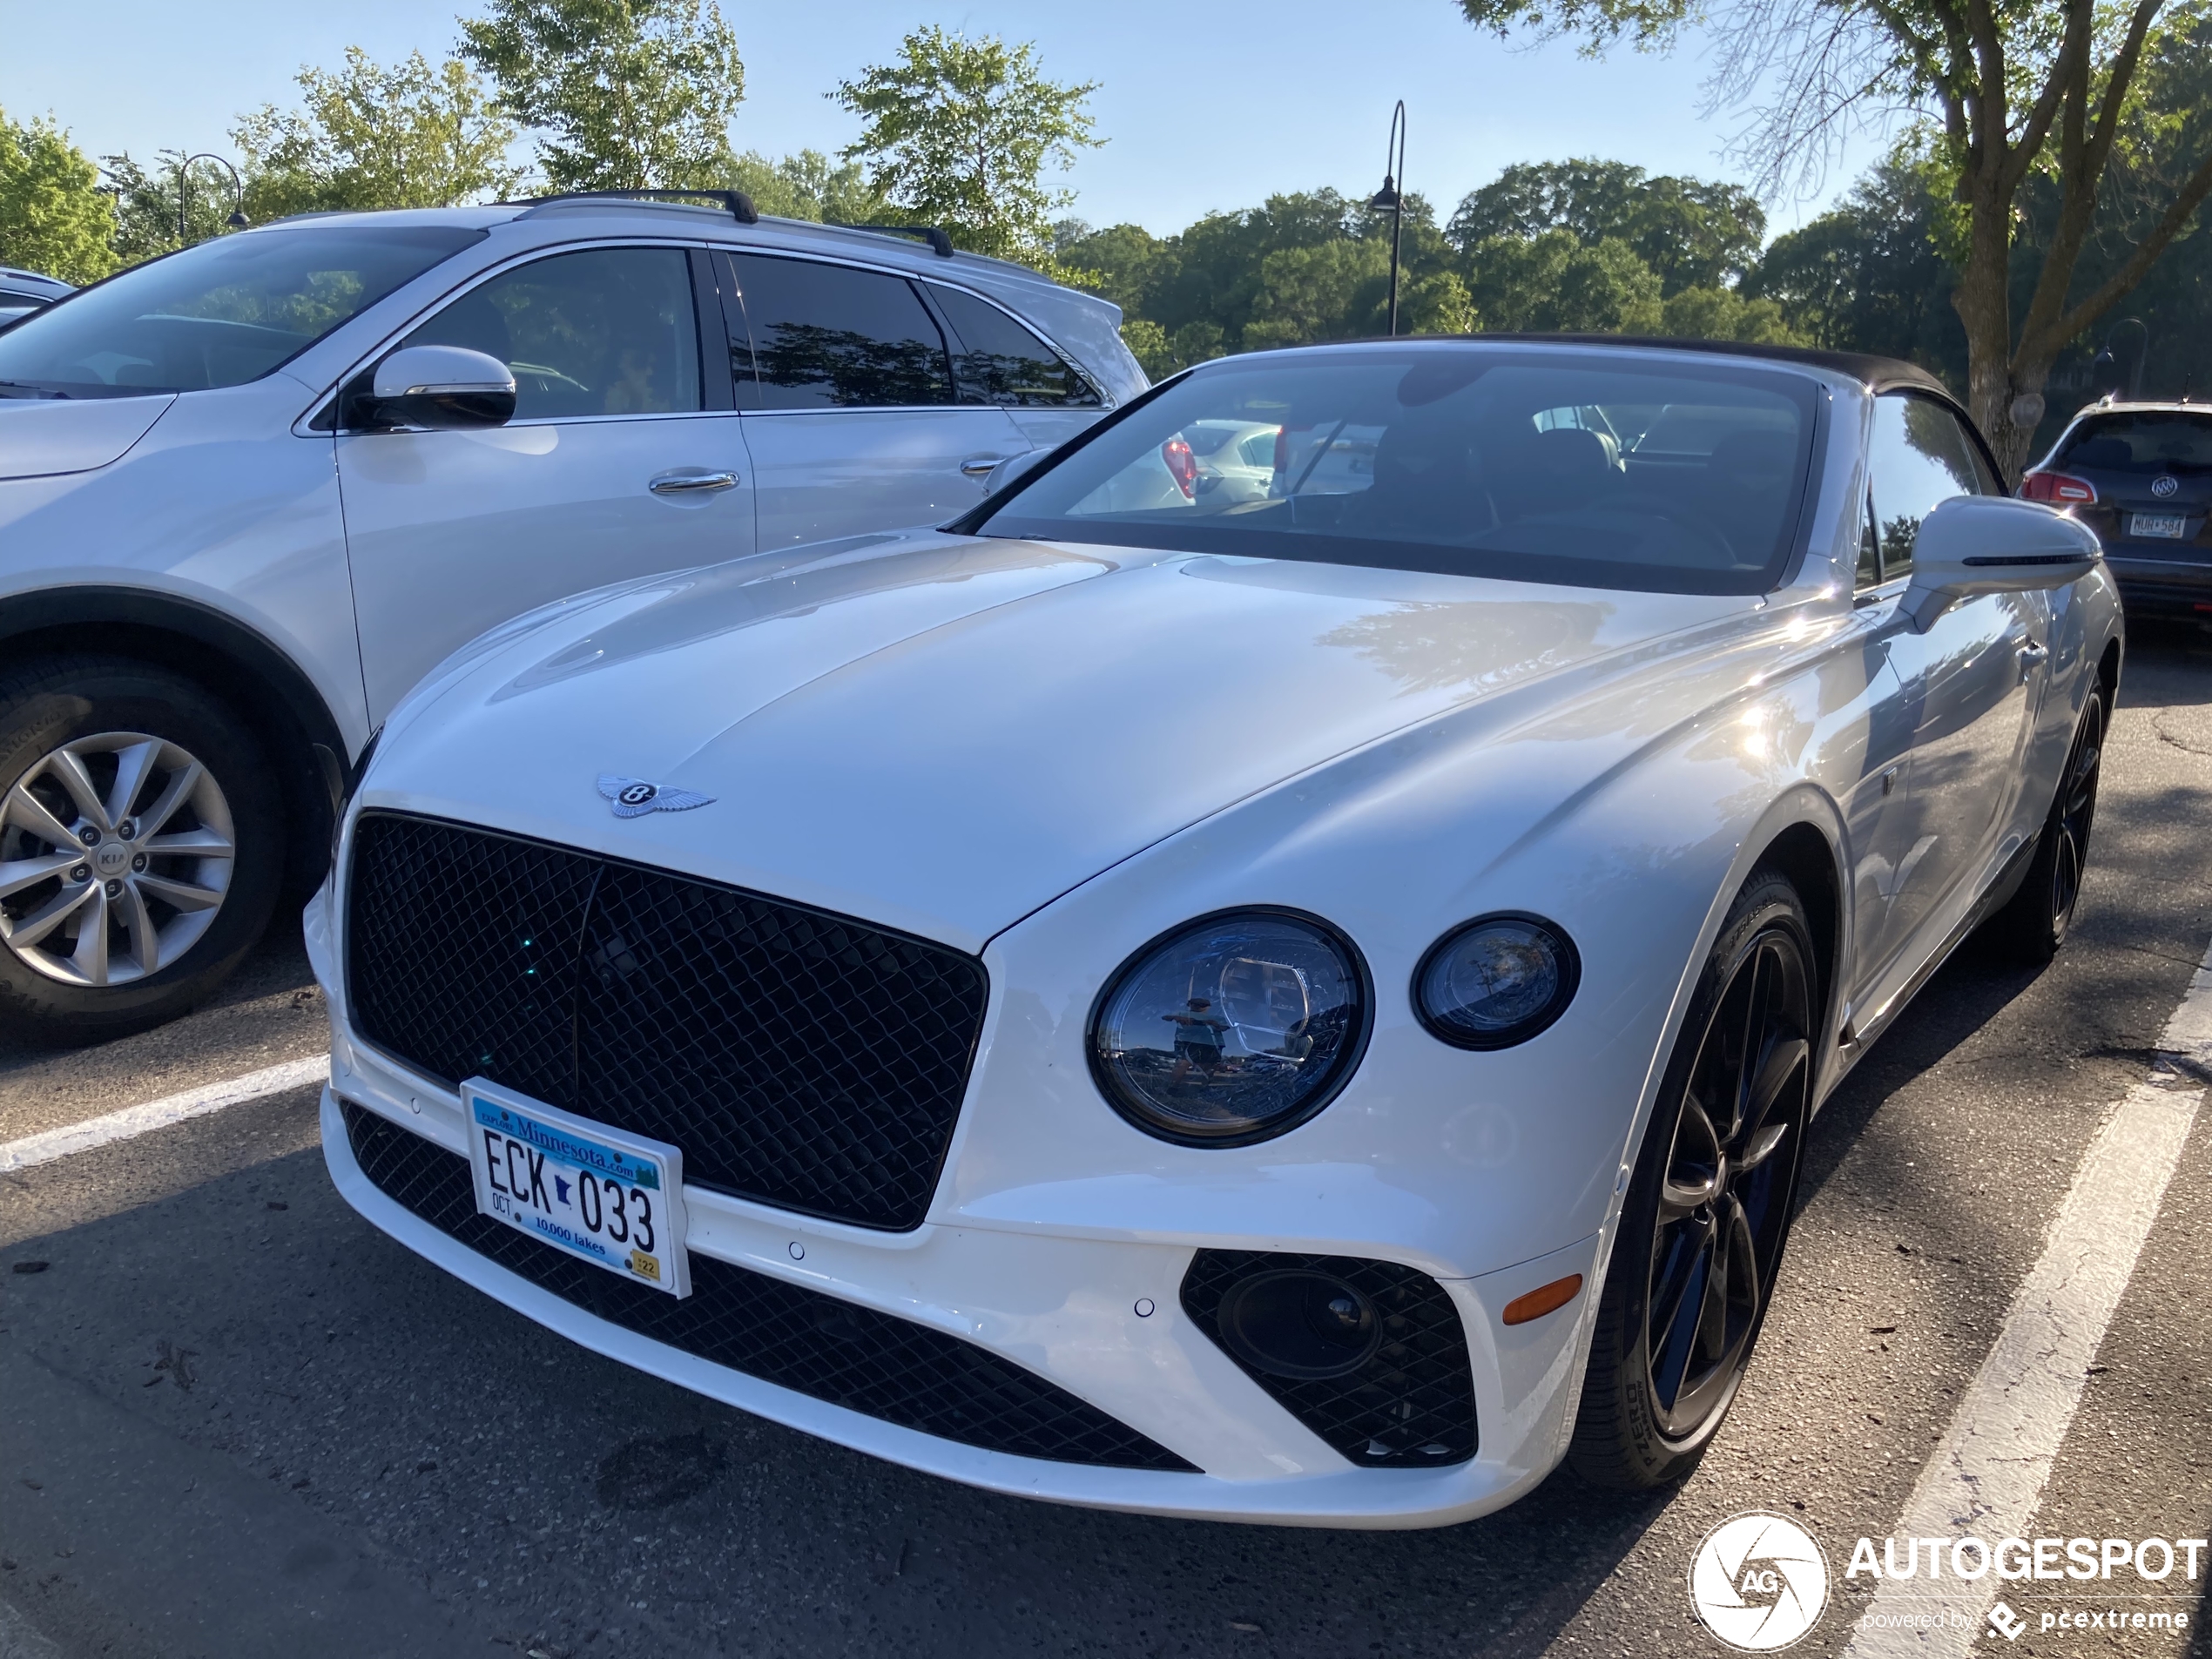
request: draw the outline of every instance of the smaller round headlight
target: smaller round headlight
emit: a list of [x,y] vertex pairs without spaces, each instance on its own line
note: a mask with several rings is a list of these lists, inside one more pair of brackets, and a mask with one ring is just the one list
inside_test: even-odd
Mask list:
[[1349,941],[1319,920],[1285,911],[1247,910],[1206,917],[1153,941],[1126,961],[1101,995],[1089,1031],[1092,1074],[1109,1101],[1135,1125],[1161,1138],[1193,1145],[1242,1145],[1287,1132],[1326,1106],[1355,1067],[1366,1036],[1369,999],[1364,967]]
[[1572,943],[1558,927],[1533,915],[1499,914],[1475,919],[1444,936],[1426,954],[1414,974],[1413,1001],[1424,1027],[1444,1042],[1472,1049],[1493,1049],[1517,1044],[1536,1035],[1555,1021],[1571,1001],[1579,981],[1579,960]]

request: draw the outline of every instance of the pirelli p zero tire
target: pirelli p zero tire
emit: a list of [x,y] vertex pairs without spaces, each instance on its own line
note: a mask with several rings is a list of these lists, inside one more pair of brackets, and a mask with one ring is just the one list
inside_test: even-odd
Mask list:
[[287,840],[281,800],[267,761],[249,730],[225,705],[192,681],[158,667],[123,658],[57,656],[0,677],[0,1029],[58,1044],[98,1040],[153,1026],[185,1012],[217,988],[262,934],[280,887]]
[[1601,1302],[1569,1461],[1582,1477],[1609,1488],[1643,1489],[1678,1480],[1693,1469],[1728,1413],[1764,1319],[1791,1220],[1810,1098],[1817,998],[1811,934],[1797,892],[1782,875],[1757,873],[1735,900],[1697,982],[1626,1197]]

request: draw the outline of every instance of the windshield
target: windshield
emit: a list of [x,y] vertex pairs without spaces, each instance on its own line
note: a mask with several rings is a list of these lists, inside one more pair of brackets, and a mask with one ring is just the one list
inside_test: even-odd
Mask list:
[[2091,417],[2080,422],[2064,452],[2055,460],[2057,467],[2127,473],[2212,473],[2212,412],[2140,411]]
[[415,276],[485,235],[470,227],[307,226],[224,236],[132,269],[29,317],[0,336],[0,394],[91,397],[210,389],[259,379]]
[[1686,365],[1621,353],[1449,346],[1253,356],[1205,368],[1170,388],[1051,468],[1025,482],[980,527],[983,534],[1353,564],[1653,591],[1748,595],[1771,588],[1790,553],[1807,477],[1817,384],[1804,375],[1723,363]]

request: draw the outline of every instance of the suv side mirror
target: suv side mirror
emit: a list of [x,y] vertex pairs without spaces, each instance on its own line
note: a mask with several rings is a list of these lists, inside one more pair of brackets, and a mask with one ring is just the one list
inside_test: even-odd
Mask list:
[[381,361],[374,370],[371,391],[381,422],[435,428],[476,428],[502,425],[514,415],[516,398],[516,381],[509,367],[487,354],[457,347],[427,345],[401,347]]
[[2091,572],[2102,555],[2095,532],[2073,516],[2039,503],[1997,496],[1959,496],[1940,502],[1921,521],[1912,545],[1912,573],[1899,608],[1923,631],[1955,603],[1983,594],[2047,590],[2066,586]]

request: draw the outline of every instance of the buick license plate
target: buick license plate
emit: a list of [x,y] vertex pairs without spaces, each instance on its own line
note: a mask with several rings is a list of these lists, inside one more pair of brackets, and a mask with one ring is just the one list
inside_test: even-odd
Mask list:
[[690,1294],[679,1149],[559,1110],[479,1078],[462,1083],[461,1096],[469,1130],[469,1155],[478,1211],[542,1242],[639,1284],[680,1298]]
[[2175,539],[2183,538],[2187,517],[2181,514],[2137,512],[2131,515],[2130,534],[2134,536]]

